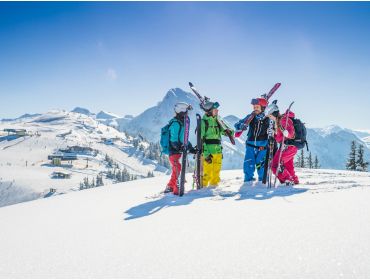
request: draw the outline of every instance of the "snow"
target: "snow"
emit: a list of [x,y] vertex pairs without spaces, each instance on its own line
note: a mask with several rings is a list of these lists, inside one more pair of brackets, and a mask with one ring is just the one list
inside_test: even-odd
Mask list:
[[[119,164],[120,168],[125,167],[132,174],[140,176],[147,176],[148,172],[152,172],[156,175],[163,175],[167,170],[153,161],[144,158],[142,154],[133,147],[133,138],[112,128],[98,122],[94,119],[83,114],[55,110],[47,113],[28,118],[26,121],[21,119],[14,121],[0,123],[0,207],[6,205],[22,202],[39,198],[49,195],[50,188],[57,188],[55,195],[75,191],[79,188],[79,184],[86,176],[91,180],[101,172],[106,172],[108,168],[105,159],[106,154]],[[97,155],[77,154],[77,160],[73,162],[73,166],[69,165],[64,161],[62,166],[53,166],[47,156],[53,154],[60,149],[75,145],[92,148],[97,151]],[[13,138],[2,132],[4,128],[26,129],[28,133],[25,137]],[[72,174],[71,179],[55,179],[50,176],[54,171],[64,171]],[[110,145],[104,139],[108,140],[115,139]],[[86,167],[87,157],[90,165]],[[103,182],[110,183],[105,177]]]
[[167,175],[72,193],[0,208],[1,229],[0,234],[0,278],[7,278],[150,278],[318,278],[370,278],[370,177],[368,173],[326,170],[304,170],[298,171],[302,184],[293,188],[281,187],[269,190],[260,186],[242,186],[242,170],[223,171],[220,188],[191,190],[192,174],[188,174],[187,191],[183,197],[160,194],[168,179]]

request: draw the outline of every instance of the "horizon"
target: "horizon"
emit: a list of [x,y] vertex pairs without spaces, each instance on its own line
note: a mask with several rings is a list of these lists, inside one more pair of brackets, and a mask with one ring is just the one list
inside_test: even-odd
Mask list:
[[[243,117],[251,111],[250,100],[268,91],[277,82],[283,83],[275,96],[282,109],[295,100],[293,111],[312,128],[334,125],[355,130],[369,130],[370,110],[366,110],[370,100],[370,60],[368,53],[370,46],[370,2],[233,2],[229,3],[221,2],[66,2],[45,3],[39,2],[0,2],[0,9],[0,68],[0,93],[1,101],[0,119],[15,118],[26,113],[42,113],[52,109],[69,110],[79,106],[95,112],[102,110],[120,115],[137,115],[158,103],[170,88],[179,88],[190,93],[187,83],[191,80],[202,94],[220,102],[220,112],[222,116],[232,115]],[[345,112],[359,108],[361,118]]]

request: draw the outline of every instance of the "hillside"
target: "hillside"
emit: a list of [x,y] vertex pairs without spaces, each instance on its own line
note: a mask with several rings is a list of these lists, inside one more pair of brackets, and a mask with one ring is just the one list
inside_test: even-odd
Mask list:
[[168,178],[164,176],[118,184],[105,188],[98,188],[0,208],[0,218],[1,224],[0,239],[7,242],[0,242],[0,278],[6,278],[154,278],[308,278],[370,278],[370,268],[368,262],[370,255],[370,179],[368,173],[324,170],[302,170],[298,172],[303,184],[293,189],[284,187],[270,190],[259,187],[242,187],[242,170],[223,171],[220,188],[191,191],[189,176],[186,195],[181,198],[170,195],[164,196],[159,194]]
[[[57,111],[47,113],[0,123],[0,206],[30,200],[37,198],[79,190],[80,183],[87,177],[91,183],[101,174],[105,183],[110,184],[114,181],[106,178],[107,172],[117,170],[126,170],[129,174],[138,178],[142,178],[153,172],[153,175],[162,175],[167,172],[167,168],[147,156],[150,144],[141,139],[122,133],[111,127],[105,125],[86,115],[72,112]],[[49,157],[58,155],[69,156],[73,161],[63,160],[59,166],[55,165]],[[20,130],[25,129],[25,136],[19,136],[3,131],[5,129]],[[54,177],[55,172],[63,172],[71,175],[71,179],[58,179]],[[61,152],[73,148],[69,147],[74,147],[80,151]],[[50,188],[55,189],[55,193],[50,193]]]

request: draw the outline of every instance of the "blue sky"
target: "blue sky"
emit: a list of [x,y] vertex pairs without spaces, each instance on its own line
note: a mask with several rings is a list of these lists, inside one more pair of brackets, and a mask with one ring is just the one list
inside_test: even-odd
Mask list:
[[95,112],[102,109],[120,114],[137,114],[160,101],[169,88],[178,87],[188,90],[187,81],[193,81],[201,92],[220,102],[222,115],[234,114],[240,117],[251,111],[250,99],[268,91],[276,81],[283,84],[276,94],[280,105],[285,108],[291,101],[295,100],[294,111],[311,127],[320,127],[331,124],[357,129],[370,129],[370,3],[362,2],[137,2],[56,2],[46,3],[0,2],[0,118],[15,117],[24,113],[44,112],[53,109],[72,109],[76,106],[83,106]]

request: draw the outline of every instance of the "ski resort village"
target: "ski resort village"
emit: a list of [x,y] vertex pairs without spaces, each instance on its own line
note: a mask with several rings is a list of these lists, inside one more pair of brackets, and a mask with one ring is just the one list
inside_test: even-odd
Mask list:
[[228,1],[108,1],[0,2],[0,279],[106,279],[110,278],[159,279],[370,279],[370,2]]

